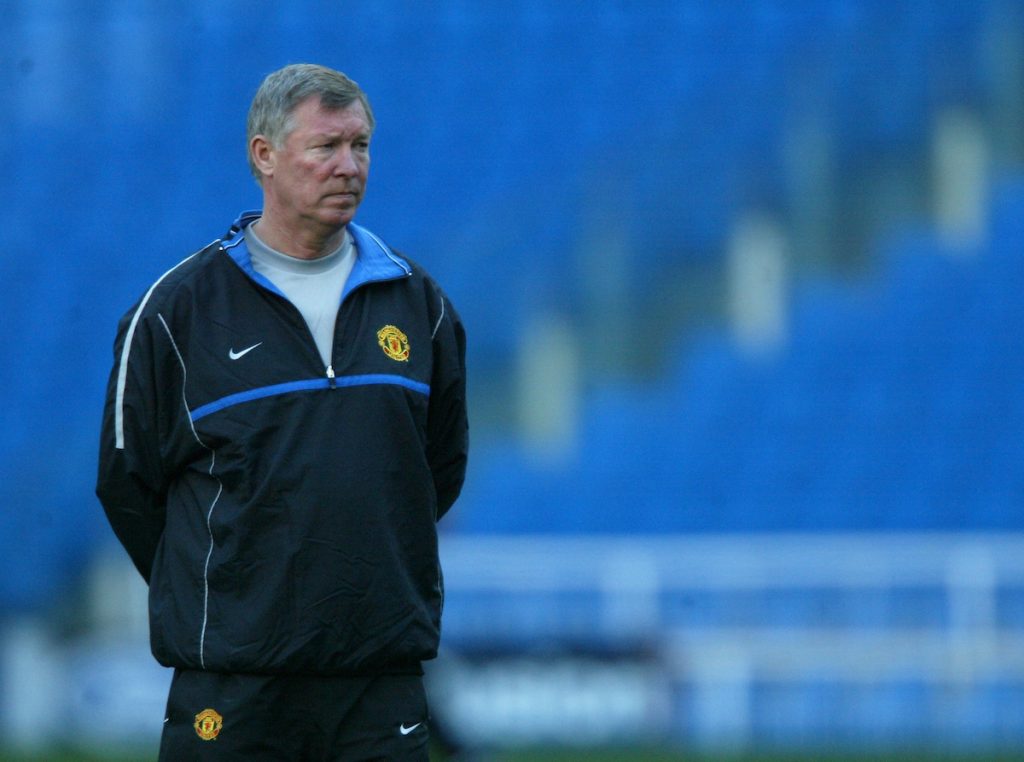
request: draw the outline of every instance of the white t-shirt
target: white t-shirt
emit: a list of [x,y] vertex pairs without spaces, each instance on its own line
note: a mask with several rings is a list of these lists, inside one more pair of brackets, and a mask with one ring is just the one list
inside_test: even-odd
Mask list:
[[355,261],[356,253],[351,237],[347,231],[339,248],[326,256],[313,260],[299,259],[269,248],[249,225],[244,232],[254,270],[268,279],[297,307],[308,325],[325,366],[331,366],[334,333],[341,296]]

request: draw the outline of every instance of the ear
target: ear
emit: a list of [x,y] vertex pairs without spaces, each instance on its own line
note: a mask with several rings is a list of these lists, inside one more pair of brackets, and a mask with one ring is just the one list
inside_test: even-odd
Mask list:
[[249,148],[253,162],[262,175],[272,175],[276,162],[276,156],[275,151],[271,143],[262,135],[256,135],[250,140]]

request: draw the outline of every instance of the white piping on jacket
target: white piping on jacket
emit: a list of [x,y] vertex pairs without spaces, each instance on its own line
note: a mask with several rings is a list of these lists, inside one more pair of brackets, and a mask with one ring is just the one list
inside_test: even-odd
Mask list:
[[443,319],[445,315],[445,301],[443,297],[441,297],[441,313],[435,325],[431,335],[431,339],[434,339]]
[[125,446],[124,423],[124,399],[127,381],[128,363],[134,334],[139,320],[153,292],[162,281],[175,270],[201,252],[197,251],[171,268],[157,279],[146,292],[132,318],[123,343],[119,364],[115,400],[115,448],[124,450]]
[[208,621],[209,588],[208,579],[209,566],[214,546],[214,541],[211,524],[212,513],[223,491],[223,484],[214,474],[215,462],[215,451],[203,442],[196,431],[185,395],[185,382],[187,378],[187,371],[183,358],[161,313],[157,315],[170,341],[181,367],[183,376],[182,383],[182,401],[190,426],[193,435],[200,446],[209,451],[211,460],[208,475],[216,481],[218,486],[217,491],[206,513],[206,526],[210,541],[204,565],[203,578],[203,614],[199,646],[199,656],[201,668],[205,669],[205,637]]

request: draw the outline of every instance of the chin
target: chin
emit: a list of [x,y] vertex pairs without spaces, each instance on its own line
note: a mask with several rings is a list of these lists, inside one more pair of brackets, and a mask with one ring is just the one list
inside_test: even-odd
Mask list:
[[349,223],[354,219],[356,211],[354,208],[323,213],[320,216],[321,221],[326,225],[332,227],[343,227]]

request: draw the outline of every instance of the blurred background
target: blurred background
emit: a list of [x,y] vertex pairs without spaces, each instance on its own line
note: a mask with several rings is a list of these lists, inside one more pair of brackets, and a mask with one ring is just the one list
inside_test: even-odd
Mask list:
[[0,759],[154,759],[169,676],[148,654],[145,589],[109,530],[93,492],[99,423],[116,321],[162,272],[217,236],[262,198],[246,167],[244,116],[261,77],[284,64],[309,60],[344,70],[368,91],[378,120],[368,196],[357,220],[426,266],[444,286],[468,325],[472,451],[465,493],[441,526],[447,589],[443,656],[429,669],[438,757],[671,759],[674,755],[862,754],[879,759],[945,750],[971,758],[1024,751],[1024,1],[1018,0],[462,1],[0,0],[0,111],[3,404],[0,453]]

